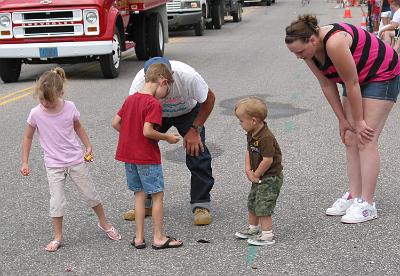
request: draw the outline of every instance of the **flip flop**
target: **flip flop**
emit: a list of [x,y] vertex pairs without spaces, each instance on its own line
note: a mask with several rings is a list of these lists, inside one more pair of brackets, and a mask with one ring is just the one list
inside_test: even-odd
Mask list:
[[119,240],[121,239],[121,235],[119,233],[113,226],[109,229],[107,230],[101,227],[99,222],[97,225],[99,229],[106,233],[109,239],[114,240]]
[[178,241],[177,239],[170,237],[168,237],[168,238],[164,244],[160,246],[157,246],[153,244],[152,247],[152,248],[156,250],[170,248],[177,248],[182,246],[183,244],[183,242],[180,243],[176,245],[171,245],[170,243],[173,241]]
[[131,243],[131,245],[135,247],[137,249],[142,249],[146,248],[146,243],[144,239],[143,242],[139,244],[136,244],[135,241],[135,236],[133,240]]
[[[50,242],[45,248],[46,251],[50,252],[54,252],[58,250],[61,246],[61,241],[54,240]],[[49,244],[53,249],[52,250],[48,248]]]

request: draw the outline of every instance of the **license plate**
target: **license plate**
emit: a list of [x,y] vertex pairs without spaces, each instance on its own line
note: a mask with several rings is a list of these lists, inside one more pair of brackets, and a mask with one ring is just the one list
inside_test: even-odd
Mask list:
[[53,47],[49,48],[39,48],[40,56],[40,58],[51,58],[58,57],[58,49],[56,47]]

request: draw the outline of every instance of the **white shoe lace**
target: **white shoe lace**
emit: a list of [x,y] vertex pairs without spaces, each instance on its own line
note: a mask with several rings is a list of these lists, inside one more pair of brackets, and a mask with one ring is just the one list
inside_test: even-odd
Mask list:
[[345,205],[347,201],[347,200],[343,198],[340,198],[336,200],[332,206],[332,208],[337,208],[335,207],[343,208]]

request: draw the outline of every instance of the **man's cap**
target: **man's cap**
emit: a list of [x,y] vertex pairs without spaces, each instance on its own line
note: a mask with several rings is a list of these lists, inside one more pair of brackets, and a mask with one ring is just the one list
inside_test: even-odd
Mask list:
[[159,63],[165,64],[169,69],[171,72],[172,70],[171,65],[169,59],[168,59],[164,57],[153,57],[145,62],[144,67],[144,73],[146,73],[146,72],[151,65]]

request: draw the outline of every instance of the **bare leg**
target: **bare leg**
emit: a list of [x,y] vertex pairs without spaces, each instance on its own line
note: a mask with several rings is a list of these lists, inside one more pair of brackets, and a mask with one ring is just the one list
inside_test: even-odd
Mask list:
[[138,244],[143,243],[144,239],[144,226],[145,210],[145,206],[146,194],[142,191],[138,192],[135,192],[135,205],[134,203],[135,209],[135,213],[136,229],[135,234],[136,238],[135,239],[135,243]]
[[375,130],[374,140],[364,145],[359,145],[361,165],[362,183],[362,198],[371,204],[373,201],[377,180],[380,168],[380,160],[378,148],[378,140],[382,130],[383,130],[385,123],[394,103],[392,101],[388,101],[371,99],[363,99],[364,119],[368,125]]
[[46,247],[46,250],[50,252],[52,252],[57,251],[59,247],[62,240],[62,231],[63,217],[52,217],[52,220],[54,228],[54,232],[55,232],[53,241],[49,243]]
[[158,192],[160,193],[152,194],[153,205],[152,212],[153,227],[154,243],[158,243],[159,244],[163,241],[165,236],[164,233],[163,219],[164,215],[163,208],[163,197],[164,193],[162,192]]
[[104,229],[109,229],[113,226],[112,225],[108,223],[105,214],[104,209],[101,203],[96,206],[92,208],[96,214],[99,220],[99,222],[100,226]]
[[52,217],[52,221],[54,226],[55,235],[54,236],[54,240],[61,241],[62,241],[62,236],[63,238],[62,231],[63,217]]
[[259,222],[259,217],[257,217],[254,213],[250,212],[248,212],[248,221],[250,225],[258,226]]
[[272,230],[272,216],[260,216],[259,218],[258,216],[261,226],[261,230],[264,231],[268,231]]
[[[164,244],[167,240],[168,238],[165,236],[164,231],[164,226],[163,219],[164,215],[163,208],[163,198],[164,192],[160,192],[158,193],[152,194],[152,198],[153,202],[152,209],[153,233],[154,239],[153,237],[153,242],[155,246],[160,246]],[[178,245],[182,243],[182,241],[178,240],[174,240],[170,242],[170,246]]]
[[[359,152],[357,144],[357,138],[355,134],[350,131],[346,131],[345,136],[346,151],[347,165],[347,174],[349,181],[349,187],[350,193],[353,198],[360,197],[362,190],[362,183],[361,172],[360,157]],[[343,106],[346,118],[352,126],[354,122],[352,117],[350,105],[348,101],[347,97],[343,97]]]

